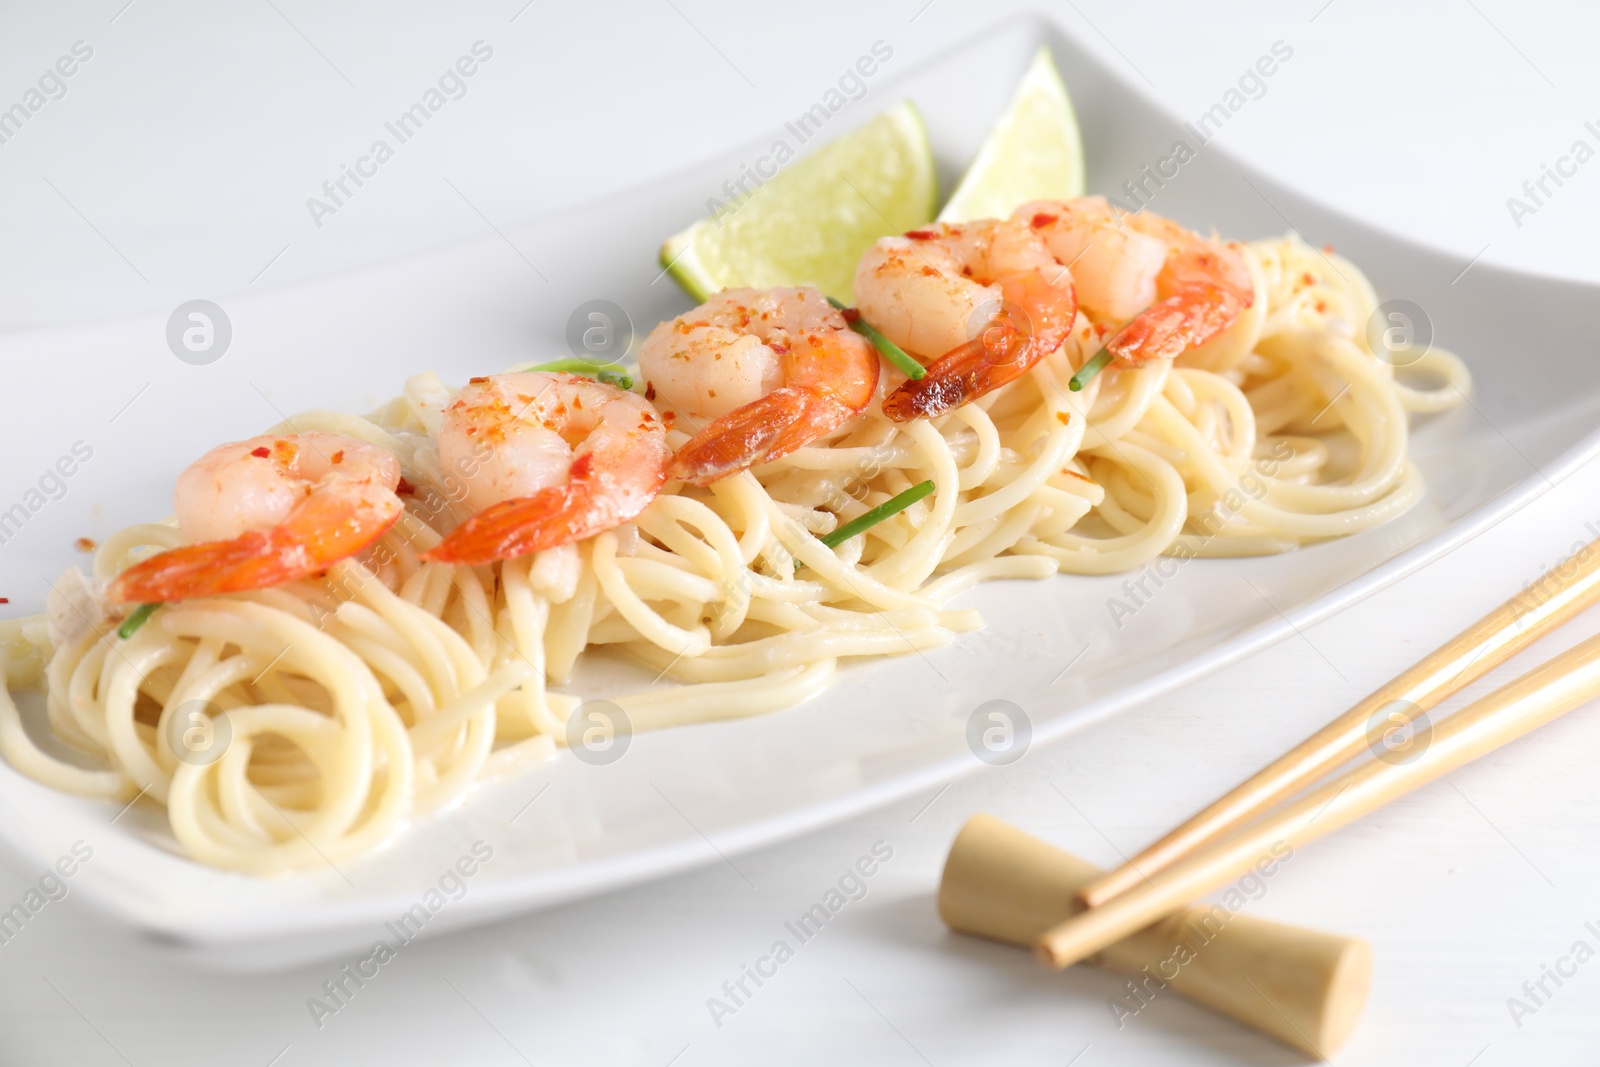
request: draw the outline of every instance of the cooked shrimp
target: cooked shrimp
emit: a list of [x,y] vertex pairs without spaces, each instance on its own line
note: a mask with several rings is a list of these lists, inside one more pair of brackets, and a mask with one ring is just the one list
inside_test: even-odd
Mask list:
[[713,419],[675,454],[668,475],[703,486],[763,462],[777,459],[837,430],[872,401],[879,378],[879,357],[870,343],[850,330],[845,318],[813,287],[723,290],[695,309],[657,326],[642,345],[639,358],[648,393],[684,414]]
[[1021,206],[1012,217],[1040,235],[1057,261],[1071,267],[1085,313],[1098,325],[1122,327],[1104,347],[1128,365],[1175,357],[1208,341],[1234,322],[1254,301],[1254,285],[1237,245],[1204,238],[1161,216],[1146,212],[1119,215],[1102,197],[1083,197],[1068,201],[1037,201]]
[[518,372],[472,379],[445,409],[438,433],[439,456],[445,469],[475,472],[466,481],[465,503],[478,512],[422,558],[431,561],[482,565],[585,539],[631,520],[649,504],[664,482],[668,449],[661,420],[649,403],[638,396],[582,376],[545,372]]
[[854,279],[859,311],[866,320],[928,367],[927,377],[902,383],[883,403],[884,414],[896,421],[936,415],[974,399],[1019,377],[1068,338],[1077,311],[1073,274],[1056,262],[1041,238],[1023,224],[995,219],[961,224],[946,224],[880,240],[861,259]]
[[125,603],[181,600],[263,588],[311,575],[361,551],[385,532],[399,517],[403,508],[395,492],[400,479],[400,464],[391,452],[337,433],[311,433],[261,436],[216,447],[185,470],[177,481],[174,500],[179,529],[192,543],[157,554],[124,570],[110,587],[111,600]]

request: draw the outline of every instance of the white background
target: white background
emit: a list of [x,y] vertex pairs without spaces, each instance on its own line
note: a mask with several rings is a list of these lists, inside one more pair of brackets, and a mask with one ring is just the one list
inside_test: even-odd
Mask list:
[[[932,893],[949,839],[967,815],[986,810],[1101,863],[1112,863],[1248,773],[1534,576],[1600,522],[1600,470],[1589,470],[1417,577],[1201,684],[940,792],[697,873],[409,949],[319,1031],[305,1008],[332,966],[246,980],[188,973],[67,901],[49,907],[0,953],[0,1064],[669,1063],[1293,1063],[1297,1056],[1169,995],[1118,1030],[1106,1005],[1119,983],[1090,970],[1043,974],[1022,952],[947,935],[932,912]],[[565,7],[551,0],[452,5],[111,1],[0,8],[0,108],[11,104],[78,39],[95,55],[0,153],[0,328],[18,329],[167,309],[184,300],[305,281],[467,238],[629,187],[736,144],[801,110],[875,39],[889,41],[903,70],[1022,5],[962,6],[952,0],[753,6],[697,0]],[[1505,202],[1600,119],[1593,9],[1487,0],[1401,6],[1345,0],[1200,6],[1084,0],[1051,7],[1057,21],[1187,119],[1209,106],[1274,39],[1291,43],[1296,59],[1219,137],[1252,162],[1346,211],[1460,255],[1547,273],[1600,281],[1600,162],[1590,164],[1518,228]],[[1592,1063],[1600,1043],[1600,962],[1587,965],[1518,1028],[1505,1002],[1586,934],[1597,902],[1600,721],[1591,707],[1293,857],[1250,913],[1367,937],[1377,950],[1376,986],[1362,1028],[1336,1062],[1353,1064]],[[479,38],[495,55],[423,133],[319,230],[304,203]],[[878,839],[895,850],[862,901],[850,905],[720,1029],[705,1005]],[[39,872],[0,871],[0,901],[16,900]],[[6,394],[0,377],[0,406],[50,401]]]

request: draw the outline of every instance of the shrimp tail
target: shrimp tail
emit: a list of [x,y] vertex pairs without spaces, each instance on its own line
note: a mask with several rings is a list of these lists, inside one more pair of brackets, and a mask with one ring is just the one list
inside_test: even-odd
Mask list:
[[592,453],[582,453],[573,460],[566,484],[548,487],[529,496],[502,501],[487,508],[462,524],[439,544],[421,556],[423,561],[478,566],[514,558],[588,538],[635,518],[653,498],[666,478],[660,475],[648,491],[642,492],[618,485]]
[[889,419],[898,422],[937,416],[984,395],[1022,376],[1037,362],[1061,345],[1068,335],[1077,314],[1076,290],[1069,275],[1063,270],[1052,280],[1037,271],[1019,272],[999,279],[1005,304],[976,337],[951,350],[928,366],[923,379],[908,379],[884,400],[883,411]]
[[279,525],[266,531],[249,531],[231,540],[203,542],[173,548],[132,565],[116,578],[108,593],[118,603],[150,603],[192,599],[264,588],[313,575],[363,550],[391,527],[404,510],[396,495],[380,486],[339,481],[305,497]]
[[819,390],[790,386],[777,389],[709,423],[677,452],[668,467],[668,477],[702,487],[755,465],[779,459],[841,427],[855,412],[845,402]]
[[1127,324],[1105,346],[1118,360],[1128,364],[1140,364],[1151,360],[1171,359],[1209,340],[1236,320],[1251,305],[1251,298],[1213,284],[1195,283],[1182,288],[1147,308]]
[[1003,325],[994,324],[986,328],[980,336],[957,347],[928,366],[926,376],[918,380],[907,380],[884,400],[883,411],[888,418],[897,422],[937,416],[977,398],[1021,376],[1044,352],[1035,352],[1036,345],[1022,333]]

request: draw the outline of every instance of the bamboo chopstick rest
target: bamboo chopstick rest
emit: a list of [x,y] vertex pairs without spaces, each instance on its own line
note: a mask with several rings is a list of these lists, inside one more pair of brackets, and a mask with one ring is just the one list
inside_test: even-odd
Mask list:
[[[1235,914],[1201,905],[1184,909],[1126,937],[1088,961],[1135,976],[1130,991],[1141,1005],[1167,987],[1312,1056],[1326,1059],[1347,1039],[1364,1007],[1371,981],[1372,955],[1366,942]],[[942,921],[959,932],[1030,947],[1041,934],[1081,910],[1076,892],[1102,873],[1100,869],[988,815],[977,814],[966,823],[954,841],[941,880],[937,904]]]

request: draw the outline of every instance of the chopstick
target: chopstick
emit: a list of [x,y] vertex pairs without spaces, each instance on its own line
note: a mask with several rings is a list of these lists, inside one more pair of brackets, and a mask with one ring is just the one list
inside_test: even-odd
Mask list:
[[1372,743],[1371,723],[1386,708],[1408,720],[1436,705],[1600,600],[1600,542],[1599,538],[1575,552],[1417,664],[1397,676],[1258,773],[1123,864],[1082,889],[1078,897],[1091,909],[1137,886],[1351,759]]
[[1081,913],[1039,936],[1035,951],[1046,964],[1060,968],[1083,959],[1240,875],[1275,847],[1301,845],[1345,825],[1376,808],[1490,752],[1600,695],[1600,635],[1595,635],[1449,717],[1432,729],[1430,745],[1414,762],[1393,764],[1375,760],[1357,767],[1222,842],[1170,865],[1140,886]]

